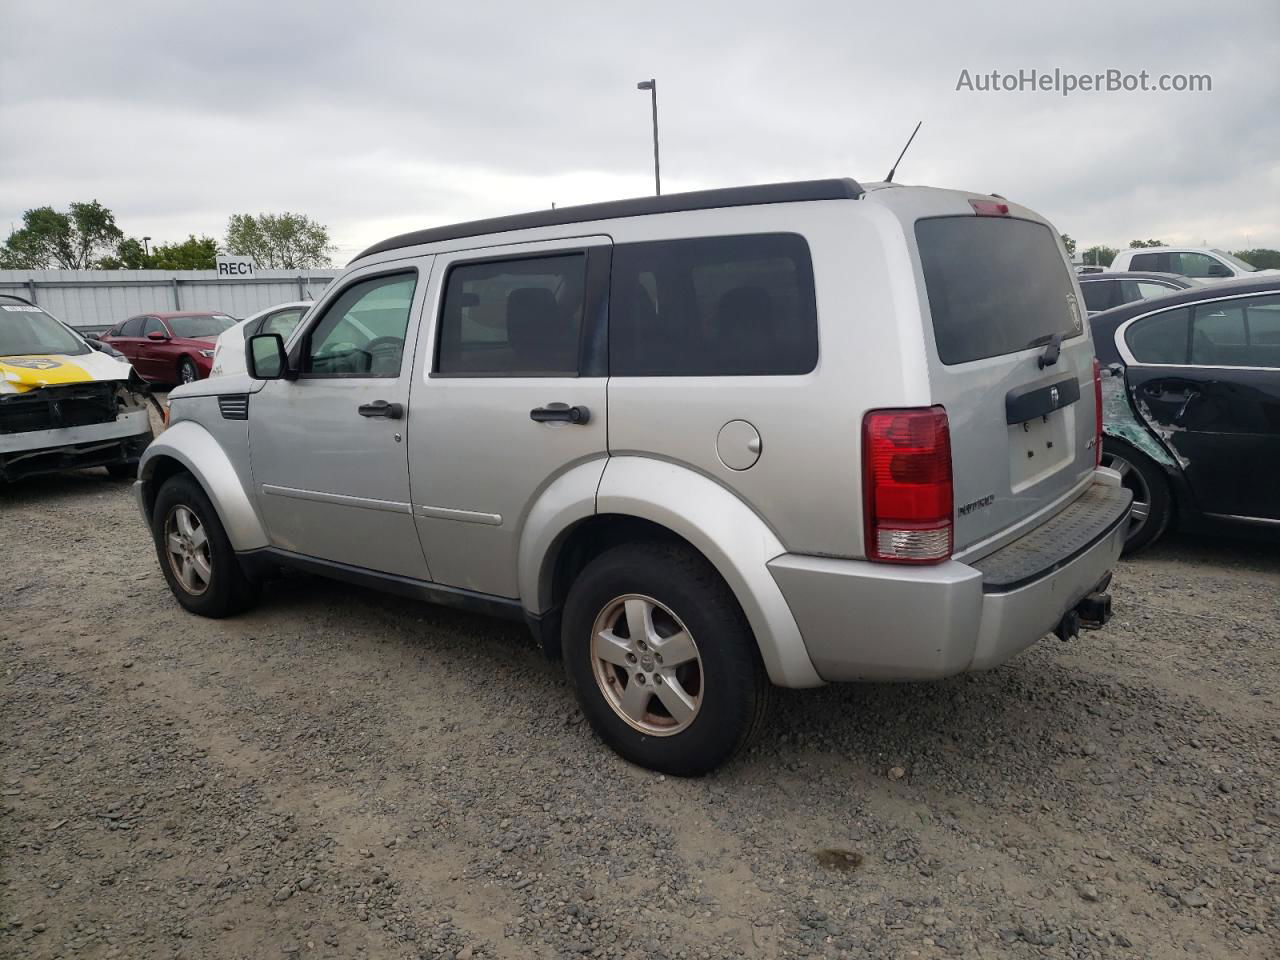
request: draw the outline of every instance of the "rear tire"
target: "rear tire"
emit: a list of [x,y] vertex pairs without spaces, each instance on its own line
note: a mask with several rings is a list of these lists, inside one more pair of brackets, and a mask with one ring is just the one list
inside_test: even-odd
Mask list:
[[749,625],[727,585],[706,560],[688,547],[654,542],[614,547],[590,562],[573,583],[566,602],[562,630],[562,652],[568,679],[590,724],[602,740],[627,760],[654,770],[680,776],[697,776],[713,770],[745,747],[764,724],[772,690]]
[[202,487],[189,473],[179,473],[166,480],[157,495],[152,516],[152,532],[161,569],[175,598],[187,611],[210,618],[222,618],[241,612],[257,600],[257,585],[246,578],[214,507]]
[[1127,443],[1108,437],[1104,441],[1102,465],[1121,472],[1122,484],[1134,494],[1133,509],[1123,551],[1125,555],[1133,554],[1154,542],[1163,534],[1172,519],[1173,501],[1168,481],[1161,468],[1156,462]]

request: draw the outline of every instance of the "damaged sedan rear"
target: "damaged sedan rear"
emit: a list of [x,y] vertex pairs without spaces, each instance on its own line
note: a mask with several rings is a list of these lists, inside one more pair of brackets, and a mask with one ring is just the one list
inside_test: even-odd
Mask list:
[[149,390],[126,361],[95,349],[90,342],[30,302],[16,296],[0,295],[0,481],[63,470],[102,466],[115,478],[134,475],[139,457],[153,437],[148,411]]

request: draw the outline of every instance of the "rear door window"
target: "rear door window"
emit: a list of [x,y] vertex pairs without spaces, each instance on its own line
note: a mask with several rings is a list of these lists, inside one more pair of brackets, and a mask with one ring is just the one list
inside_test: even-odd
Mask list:
[[1124,302],[1131,302],[1169,294],[1179,288],[1174,287],[1161,283],[1149,281],[1123,281],[1122,285],[1125,290]]
[[1069,270],[1053,233],[1040,222],[1004,217],[954,216],[918,220],[915,228],[939,358],[949,365],[1009,354],[1045,344],[1056,334],[1068,339],[1082,333],[1082,321]]
[[1125,334],[1125,341],[1135,360],[1140,363],[1162,365],[1181,365],[1187,363],[1189,308],[1183,307],[1166,311],[1138,320],[1129,327]]
[[798,375],[813,371],[818,359],[818,337],[813,272],[808,244],[796,234],[759,234],[620,244],[614,247],[611,277],[610,312],[610,374],[616,376],[713,376]]
[[[1133,255],[1127,268],[1134,271],[1171,272],[1178,272],[1169,270],[1167,254],[1146,253]],[[1162,256],[1165,262],[1161,263]]]
[[1116,305],[1116,291],[1118,284],[1114,281],[1098,280],[1081,283],[1081,289],[1088,310],[1098,312],[1108,309]]
[[437,374],[464,376],[525,376],[574,375],[578,374],[587,260],[585,252],[460,264],[449,270],[441,312],[436,363]]

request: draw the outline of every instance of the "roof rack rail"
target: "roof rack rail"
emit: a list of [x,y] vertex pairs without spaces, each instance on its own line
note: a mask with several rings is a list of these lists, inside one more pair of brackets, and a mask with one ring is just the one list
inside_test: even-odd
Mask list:
[[864,189],[850,177],[705,190],[564,207],[430,228],[399,235],[373,245],[353,258],[354,262],[381,252],[430,243],[490,234],[591,221],[729,207],[836,199],[858,199],[864,195]]

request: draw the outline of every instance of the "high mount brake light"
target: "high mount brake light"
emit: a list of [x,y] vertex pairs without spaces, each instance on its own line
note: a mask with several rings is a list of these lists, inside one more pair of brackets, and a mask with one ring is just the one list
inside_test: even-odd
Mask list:
[[1009,207],[1007,203],[994,201],[969,199],[969,202],[975,213],[980,216],[1009,216]]
[[864,418],[862,448],[866,557],[872,561],[915,564],[934,563],[950,558],[953,547],[953,504],[952,471],[948,418],[943,407],[870,411]]

